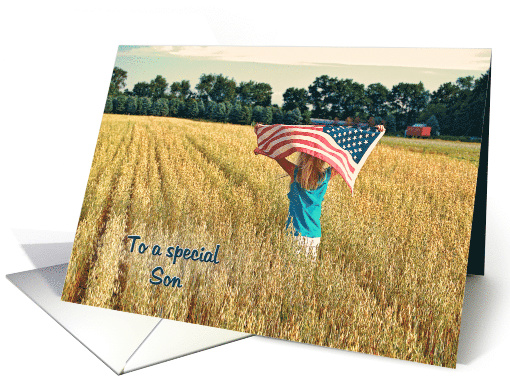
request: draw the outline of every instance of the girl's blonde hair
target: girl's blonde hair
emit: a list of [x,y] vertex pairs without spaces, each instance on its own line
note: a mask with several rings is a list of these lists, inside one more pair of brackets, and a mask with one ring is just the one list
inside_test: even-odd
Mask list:
[[303,189],[310,190],[316,189],[325,176],[326,167],[326,163],[320,159],[306,153],[300,152],[297,163],[298,170],[297,175],[295,180],[300,184]]

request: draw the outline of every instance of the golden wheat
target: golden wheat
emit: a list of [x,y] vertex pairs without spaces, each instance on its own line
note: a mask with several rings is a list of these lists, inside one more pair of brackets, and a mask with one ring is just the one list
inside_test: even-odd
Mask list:
[[[324,202],[322,221],[323,232],[318,263],[313,264],[297,254],[295,244],[284,232],[288,206],[288,180],[273,160],[252,154],[257,141],[251,127],[168,118],[104,115],[77,231],[63,295],[64,300],[286,339],[451,367],[455,367],[477,171],[473,163],[438,155],[401,150],[383,144],[376,148],[358,177],[354,199],[340,177],[331,182]],[[131,252],[127,235],[137,235],[148,245],[212,248],[220,243],[219,265],[190,261],[171,263],[167,257]],[[160,265],[165,272],[182,280],[183,288],[156,286],[149,282],[151,271]]]

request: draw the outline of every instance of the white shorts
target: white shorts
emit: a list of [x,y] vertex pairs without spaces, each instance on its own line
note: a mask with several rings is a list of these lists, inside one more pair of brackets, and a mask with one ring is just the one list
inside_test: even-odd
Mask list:
[[302,246],[305,248],[305,254],[308,258],[309,255],[312,259],[312,261],[315,261],[317,257],[317,250],[320,243],[320,237],[311,238],[311,237],[300,236],[296,236],[297,242]]

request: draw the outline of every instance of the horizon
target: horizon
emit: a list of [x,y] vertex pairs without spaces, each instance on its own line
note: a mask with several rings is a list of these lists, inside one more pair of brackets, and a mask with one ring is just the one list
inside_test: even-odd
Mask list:
[[176,81],[189,80],[193,91],[202,74],[221,74],[239,83],[251,81],[269,83],[273,91],[271,103],[282,105],[284,91],[291,87],[308,89],[315,79],[322,75],[352,80],[367,86],[374,83],[381,83],[389,89],[401,82],[410,83],[423,82],[425,89],[431,92],[437,90],[442,83],[455,82],[459,77],[473,76],[476,80],[490,68],[491,49],[399,48],[353,48],[271,47],[173,46],[131,46],[121,45],[118,50],[114,64],[127,72],[126,88],[132,90],[134,85],[139,82],[149,82],[158,75],[162,75],[167,81],[169,85]]

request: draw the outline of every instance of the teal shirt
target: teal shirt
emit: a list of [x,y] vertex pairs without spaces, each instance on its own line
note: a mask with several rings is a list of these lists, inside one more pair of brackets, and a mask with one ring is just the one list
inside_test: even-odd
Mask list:
[[286,227],[288,228],[292,221],[295,231],[296,236],[300,234],[306,237],[321,237],[321,229],[320,222],[322,202],[327,189],[328,183],[331,177],[331,166],[326,170],[324,179],[315,190],[304,190],[296,179],[298,169],[296,165],[294,172],[294,181],[291,185],[288,195],[289,201],[289,214]]

